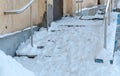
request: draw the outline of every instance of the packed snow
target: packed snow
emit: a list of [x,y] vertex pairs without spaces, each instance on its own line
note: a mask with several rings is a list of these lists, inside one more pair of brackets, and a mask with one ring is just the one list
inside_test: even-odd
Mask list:
[[5,55],[0,49],[0,61],[1,59],[0,66],[0,76],[35,76],[33,72],[28,70],[25,68],[23,66],[10,56]]
[[[30,43],[30,39],[23,43],[21,45],[18,49],[16,53],[19,55],[23,56],[24,57],[15,57],[16,60],[22,64],[23,64],[23,66],[32,71],[37,75],[35,76],[118,76],[120,75],[120,71],[117,64],[118,61],[116,59],[120,56],[118,55],[115,56],[115,61],[113,65],[109,63],[109,61],[112,57],[114,48],[115,35],[116,27],[116,21],[115,23],[116,18],[116,14],[112,14],[111,25],[108,26],[108,32],[107,45],[107,49],[105,49],[103,48],[104,40],[104,21],[102,20],[80,20],[79,17],[65,17],[58,21],[52,23],[51,26],[48,31],[44,28],[41,28],[40,31],[35,33],[34,36],[34,47],[31,47]],[[99,57],[104,60],[105,60],[103,64],[95,63],[94,60],[95,58],[99,58]],[[97,15],[95,16],[83,16],[83,19],[90,18],[103,18],[103,16]],[[38,56],[33,59],[30,59],[24,56],[24,55],[36,55]]]

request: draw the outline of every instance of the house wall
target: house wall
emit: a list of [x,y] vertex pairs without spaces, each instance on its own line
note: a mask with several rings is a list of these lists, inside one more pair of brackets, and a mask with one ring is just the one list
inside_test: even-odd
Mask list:
[[[65,15],[70,14],[70,15],[74,15],[76,10],[78,10],[78,3],[75,2],[78,1],[78,0],[64,0],[64,6],[63,7],[64,7],[64,17]],[[98,5],[98,0],[83,0],[83,3],[82,3],[82,8],[89,8],[89,7],[92,7]],[[112,0],[113,4],[112,7],[117,7],[117,2],[118,2],[118,0]],[[101,4],[105,4],[105,3],[107,0],[100,0],[100,2]],[[79,9],[81,9],[81,3],[79,7]],[[79,0],[80,1],[80,0]]]
[[[30,26],[30,16],[32,16],[32,24],[38,25],[37,24],[41,24],[43,22],[43,17],[46,10],[46,4],[45,1],[48,1],[47,4],[53,5],[53,0],[35,0],[35,2],[32,4],[32,14],[30,13],[30,8],[27,9],[26,11],[20,14],[17,14],[17,15],[5,15],[4,12],[8,10],[13,10],[14,9],[15,10],[15,9],[19,9],[23,7],[27,3],[29,2],[29,0],[0,0],[0,36],[1,34],[11,33],[11,32],[19,31],[19,30],[22,30]],[[74,16],[76,9],[78,9],[76,4],[76,0],[63,0],[64,4],[63,4],[63,7],[64,9],[63,9],[63,13],[65,17],[68,13],[69,15],[73,15]],[[98,0],[83,0],[83,4],[82,5],[83,5],[83,8],[85,8],[85,7],[91,7],[95,5],[97,5],[97,2]],[[51,14],[51,17],[48,18],[49,20],[52,20],[52,16],[53,14],[51,14],[52,13],[52,10],[51,10],[53,7],[50,7],[50,9],[47,10],[51,10],[51,12],[48,12],[48,16],[49,16],[49,13]],[[101,3],[104,3],[105,0],[101,0]],[[51,21],[48,21],[48,22],[50,24]]]
[[[78,9],[78,5],[77,4],[76,1],[78,1],[78,0],[64,0],[64,6],[63,7],[64,7],[64,15],[66,15],[69,14],[74,16],[75,12]],[[96,6],[97,5],[97,0],[83,0],[82,6],[83,8],[86,8],[86,7],[92,7],[92,6]],[[81,8],[81,4],[79,8]],[[80,0],[79,1],[80,1]]]
[[32,16],[32,24],[40,24],[42,22],[44,11],[45,13],[45,0],[35,0],[32,6],[32,13],[30,13],[30,8],[29,8],[24,12],[20,14],[14,15],[5,15],[4,12],[8,10],[13,10],[22,8],[23,6],[29,2],[29,0],[0,0],[0,35],[3,34],[9,33],[17,31],[22,30],[30,26],[30,16]]

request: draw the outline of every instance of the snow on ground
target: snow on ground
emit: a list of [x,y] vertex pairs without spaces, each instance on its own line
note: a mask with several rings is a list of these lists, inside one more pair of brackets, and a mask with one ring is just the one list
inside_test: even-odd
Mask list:
[[[32,59],[30,59],[26,57],[15,57],[16,60],[22,64],[23,64],[23,66],[32,71],[37,75],[35,76],[119,76],[120,74],[120,68],[118,68],[117,62],[119,61],[115,60],[120,56],[116,55],[114,64],[112,65],[107,63],[101,64],[95,63],[94,60],[101,52],[104,52],[103,59],[111,59],[113,50],[114,48],[115,32],[116,28],[116,24],[115,19],[116,21],[116,15],[112,15],[113,19],[111,19],[111,24],[112,25],[108,26],[108,37],[107,42],[108,46],[107,49],[105,49],[103,48],[104,38],[104,30],[103,32],[104,24],[103,26],[104,22],[103,20],[93,20],[95,21],[89,20],[90,21],[84,20],[79,20],[79,17],[69,17],[63,18],[63,19],[52,23],[51,26],[47,32],[45,28],[41,28],[40,31],[35,33],[34,36],[34,45],[33,49],[30,45],[30,40],[27,40],[24,44],[23,42],[17,51],[18,56],[19,55],[38,55],[36,58]],[[42,45],[42,48],[38,48],[36,47],[41,47]],[[98,15],[94,17],[99,17]],[[85,18],[88,18],[88,15],[87,17],[83,17]],[[91,15],[89,18],[93,17]]]
[[26,69],[19,63],[11,57],[6,55],[0,50],[0,61],[1,59],[0,66],[0,76],[35,76],[34,73]]
[[118,0],[118,3],[117,8],[120,8],[120,1]]

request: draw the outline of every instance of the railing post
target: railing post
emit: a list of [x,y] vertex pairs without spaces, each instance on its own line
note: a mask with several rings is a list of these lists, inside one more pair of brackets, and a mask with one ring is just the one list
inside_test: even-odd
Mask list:
[[32,6],[30,6],[30,22],[31,28],[30,26],[31,30],[30,28],[31,34],[31,46],[34,47],[33,42],[33,29],[32,25],[33,27],[32,16]]
[[109,6],[108,13],[108,25],[110,25],[110,8]]
[[81,18],[83,15],[82,7],[83,8],[82,6],[83,0],[81,0]]
[[78,0],[76,1],[77,5],[78,16],[80,16],[81,15],[82,17],[82,6],[83,0]]
[[106,6],[104,18],[104,48],[107,48],[107,26],[110,25],[110,20],[111,16],[110,18],[111,6],[111,0],[107,0],[105,3]]
[[107,20],[105,19],[107,19],[105,15],[104,16],[104,48],[107,48]]
[[78,0],[78,16],[80,16],[80,9],[79,6],[80,8],[80,4],[79,1],[81,0]]

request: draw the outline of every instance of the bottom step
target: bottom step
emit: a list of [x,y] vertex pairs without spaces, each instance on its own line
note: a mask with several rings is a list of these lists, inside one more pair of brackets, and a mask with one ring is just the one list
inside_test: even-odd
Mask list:
[[[102,59],[95,59],[95,63],[104,63],[104,60]],[[113,60],[110,60],[109,63],[112,64],[113,64]]]
[[104,63],[103,59],[95,59],[95,62],[98,63]]
[[20,56],[25,56],[29,58],[34,58],[38,55],[17,55],[15,56],[22,57]]

